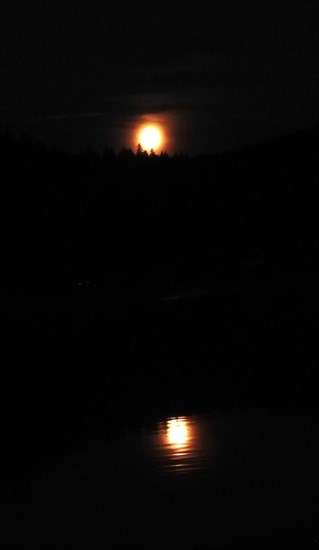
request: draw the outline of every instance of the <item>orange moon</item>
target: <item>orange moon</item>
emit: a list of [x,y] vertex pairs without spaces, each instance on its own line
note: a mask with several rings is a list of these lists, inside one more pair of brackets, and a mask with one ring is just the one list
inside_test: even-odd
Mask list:
[[141,127],[138,131],[138,142],[142,147],[142,149],[148,151],[152,150],[157,151],[162,144],[164,139],[162,129],[157,125],[153,124],[149,124]]

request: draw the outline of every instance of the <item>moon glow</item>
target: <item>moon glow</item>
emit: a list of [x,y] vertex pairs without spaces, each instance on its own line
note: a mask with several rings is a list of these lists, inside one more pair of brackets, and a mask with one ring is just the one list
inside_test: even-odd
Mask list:
[[152,150],[156,151],[161,145],[163,141],[163,136],[160,127],[153,125],[146,125],[141,128],[138,134],[138,141],[144,150],[148,151]]

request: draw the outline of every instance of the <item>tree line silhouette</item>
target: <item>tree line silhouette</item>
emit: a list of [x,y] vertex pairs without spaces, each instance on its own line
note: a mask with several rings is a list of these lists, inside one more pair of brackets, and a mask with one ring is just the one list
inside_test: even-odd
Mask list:
[[107,146],[101,155],[90,147],[75,154],[26,137],[13,137],[8,130],[0,139],[3,237],[1,283],[3,287],[19,290],[72,290],[88,280],[92,287],[109,288],[133,285],[205,284],[219,277],[237,277],[259,264],[259,271],[285,269],[308,269],[316,263],[316,201],[318,128],[312,128],[262,143],[219,154],[190,156],[148,153],[139,148],[135,154],[131,149],[122,149],[117,155]]

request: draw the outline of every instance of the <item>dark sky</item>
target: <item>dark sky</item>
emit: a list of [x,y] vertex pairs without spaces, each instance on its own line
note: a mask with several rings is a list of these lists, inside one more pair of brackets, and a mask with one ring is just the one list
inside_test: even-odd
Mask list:
[[1,124],[11,123],[12,127],[73,148],[87,144],[101,148],[106,144],[118,149],[122,146],[133,146],[134,130],[142,120],[160,121],[167,129],[167,150],[194,153],[220,150],[309,126],[318,123],[317,95],[318,91],[318,0],[194,0],[190,1],[98,0],[1,0]]

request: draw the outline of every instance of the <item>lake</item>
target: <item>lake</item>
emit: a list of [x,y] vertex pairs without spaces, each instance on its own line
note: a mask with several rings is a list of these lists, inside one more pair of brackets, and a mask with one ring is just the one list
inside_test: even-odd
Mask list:
[[239,408],[153,418],[132,422],[127,409],[117,419],[111,415],[100,434],[53,465],[47,464],[42,473],[33,477],[23,495],[7,500],[8,548],[118,548],[213,549],[266,548],[313,548],[317,546],[316,521],[318,478],[318,425],[315,409],[302,406],[290,408]]
[[41,296],[31,296],[31,300],[7,300],[3,315],[3,338],[6,361],[3,371],[4,404],[3,459],[5,514],[0,548],[83,549],[212,549],[217,550],[293,548],[316,548],[318,504],[317,327],[317,277],[283,276],[268,279],[259,278],[225,282],[206,292],[178,293],[164,299],[151,296],[113,300],[90,293],[75,297],[52,296],[49,302]]

